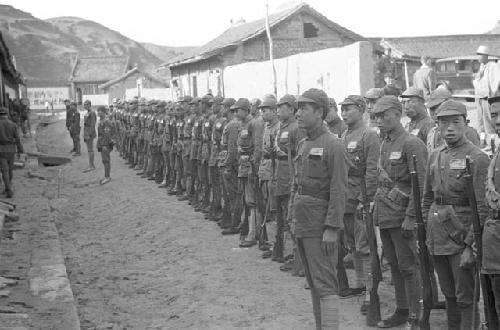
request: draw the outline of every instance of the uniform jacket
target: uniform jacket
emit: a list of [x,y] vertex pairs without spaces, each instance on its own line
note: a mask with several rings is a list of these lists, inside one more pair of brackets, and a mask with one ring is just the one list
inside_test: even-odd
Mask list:
[[[276,139],[278,132],[280,124],[278,118],[273,122],[266,122],[263,133],[262,146],[262,154],[263,156],[260,163],[258,173],[259,179],[268,181],[270,180],[274,180],[275,173],[273,173],[272,156],[275,152],[276,147]],[[275,166],[276,168],[277,159],[275,159]],[[274,167],[274,172],[276,169]]]
[[91,110],[86,113],[84,117],[84,140],[93,139],[96,137],[96,128],[97,116],[94,110]]
[[431,93],[436,87],[437,81],[435,71],[430,67],[426,65],[422,65],[415,73],[413,77],[413,86],[423,90],[425,99],[429,97]]
[[483,230],[483,249],[482,272],[489,274],[500,274],[500,193],[500,161],[499,152],[498,149],[490,163],[488,170],[486,188],[486,202],[490,211],[490,217],[485,222]]
[[234,118],[225,125],[222,135],[222,140],[220,156],[220,161],[219,166],[231,166],[236,167],[238,164],[238,145],[237,143],[239,131],[239,127],[241,123],[237,118]]
[[451,255],[461,252],[466,244],[471,245],[473,240],[471,222],[471,211],[467,197],[467,189],[471,189],[467,184],[465,177],[466,169],[466,156],[470,156],[474,187],[480,219],[483,224],[487,214],[487,209],[485,201],[485,190],[484,186],[489,159],[487,155],[465,138],[464,138],[451,148],[445,145],[436,150],[430,155],[426,171],[422,208],[423,217],[427,220],[427,243],[430,253],[434,255]]
[[15,123],[10,120],[5,116],[0,116],[0,152],[10,152],[15,153],[17,148],[17,153],[24,153],[23,147],[21,143],[17,127]]
[[113,129],[111,121],[106,116],[106,118],[100,121],[97,129],[98,133],[97,144],[97,148],[107,147],[111,147],[113,143],[112,139]]
[[218,117],[216,116],[213,123],[211,140],[211,144],[210,157],[208,163],[209,166],[216,166],[218,162],[220,153],[222,149],[222,138],[223,134],[226,124],[226,118],[220,115]]
[[295,236],[300,237],[321,237],[326,227],[338,229],[343,227],[343,219],[348,181],[348,166],[344,147],[340,139],[331,134],[325,125],[321,125],[315,130],[299,142],[298,151],[294,161],[295,171],[292,187],[292,193],[291,208],[292,216],[295,220]]
[[422,140],[427,145],[427,137],[429,132],[435,125],[434,121],[428,115],[424,115],[418,114],[416,118],[414,118],[405,125],[405,129],[411,134],[416,136]]
[[[412,155],[416,155],[417,159],[417,170],[419,182],[424,182],[424,176],[427,157],[427,152],[425,144],[418,138],[405,131],[403,127],[399,127],[384,138],[381,145],[378,166],[378,176],[377,191],[374,198],[375,204],[374,215],[374,219],[378,224],[381,229],[400,227],[405,217],[415,220],[414,201],[411,186],[410,172],[413,167]],[[421,191],[423,186],[421,183],[420,187]]]

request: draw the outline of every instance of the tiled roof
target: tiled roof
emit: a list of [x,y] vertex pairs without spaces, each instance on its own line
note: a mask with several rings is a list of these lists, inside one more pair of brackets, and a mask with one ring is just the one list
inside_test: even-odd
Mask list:
[[474,34],[470,35],[457,35],[435,36],[416,37],[386,38],[382,39],[380,43],[384,48],[390,47],[393,56],[400,57],[420,57],[423,55],[427,55],[433,58],[447,58],[461,56],[472,55],[476,54],[477,48],[481,45],[485,45],[489,47],[492,55],[500,55],[500,34]]
[[[220,35],[206,44],[190,52],[173,59],[168,63],[163,64],[162,66],[174,66],[187,63],[194,62],[213,56],[222,50],[227,47],[236,45],[259,35],[265,32],[265,18],[234,26],[228,29]],[[363,37],[333,22],[321,14],[305,3],[300,4],[284,11],[269,15],[269,24],[271,28],[292,15],[301,11],[307,12],[319,19],[332,29],[337,31],[344,36],[355,41],[364,40]]]
[[73,68],[70,80],[74,82],[106,82],[122,75],[128,70],[129,60],[129,56],[103,56],[101,57],[97,56],[95,57],[86,57],[78,58]]
[[103,89],[105,89],[113,85],[122,81],[132,75],[136,73],[140,73],[145,76],[149,79],[155,82],[164,86],[164,87],[168,87],[169,85],[167,82],[160,79],[152,75],[142,71],[137,67],[134,67],[134,68],[130,70],[118,77],[98,86],[98,88]]

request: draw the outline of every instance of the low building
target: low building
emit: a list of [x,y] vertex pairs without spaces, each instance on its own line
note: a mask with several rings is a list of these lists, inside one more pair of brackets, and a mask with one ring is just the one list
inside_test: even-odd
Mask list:
[[108,99],[110,103],[114,98],[130,100],[136,97],[143,97],[147,99],[168,100],[172,99],[171,91],[167,82],[161,79],[141,70],[137,67],[135,67],[124,74],[118,77],[98,86],[98,88],[108,95]]
[[[448,70],[455,70],[455,64],[458,65],[456,71],[472,71],[479,66],[472,61],[477,49],[481,44],[489,47],[492,55],[500,55],[500,34],[490,34],[445,35],[441,36],[407,37],[374,39],[384,50],[385,56],[381,57],[378,67],[387,70],[391,70],[396,79],[400,80],[404,86],[406,86],[406,76],[411,86],[414,72],[421,66],[420,59],[423,55],[429,56],[435,60],[442,59],[450,59],[446,61],[440,61],[436,71],[440,71],[444,73]],[[465,66],[471,69],[463,70],[459,66]],[[375,79],[383,83],[383,79]],[[393,65],[384,65],[390,62]],[[383,78],[384,72],[380,72]]]
[[[162,65],[159,69],[171,69],[172,86],[175,98],[187,94],[195,96],[201,95],[210,91],[215,95],[224,95],[224,71],[226,67],[232,66],[248,62],[256,62],[269,60],[269,44],[267,36],[265,18],[251,22],[235,24],[216,38],[191,52]],[[329,48],[342,47],[364,39],[363,37],[333,22],[306,4],[302,3],[287,10],[269,15],[269,23],[273,44],[273,57],[278,59],[301,53],[311,52]]]
[[20,87],[24,85],[24,81],[21,74],[17,71],[8,48],[5,43],[2,35],[0,32],[0,101],[0,105],[4,106],[9,107],[9,99],[12,100],[16,98],[20,98],[20,91],[23,89]]
[[54,81],[55,82],[45,81],[39,81],[29,82],[28,80],[27,92],[27,96],[30,101],[30,105],[31,109],[45,109],[45,104],[48,103],[50,108],[57,109],[65,109],[64,100],[70,99],[70,87],[69,83],[60,82]]
[[71,85],[71,96],[79,105],[85,100],[90,100],[93,105],[107,105],[110,97],[98,86],[123,75],[131,69],[128,56],[94,56],[92,57],[78,57],[75,62],[72,69],[71,76],[69,80]]

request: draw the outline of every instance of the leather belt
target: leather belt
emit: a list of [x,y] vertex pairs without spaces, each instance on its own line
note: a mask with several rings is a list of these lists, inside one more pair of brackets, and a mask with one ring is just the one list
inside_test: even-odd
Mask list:
[[460,198],[456,197],[456,198],[451,197],[437,196],[434,198],[434,202],[438,205],[443,205],[462,206],[469,206],[469,200],[466,198]]
[[302,186],[299,186],[297,191],[299,195],[305,195],[316,198],[321,199],[328,201],[330,198],[329,192],[321,192],[316,189],[313,189]]

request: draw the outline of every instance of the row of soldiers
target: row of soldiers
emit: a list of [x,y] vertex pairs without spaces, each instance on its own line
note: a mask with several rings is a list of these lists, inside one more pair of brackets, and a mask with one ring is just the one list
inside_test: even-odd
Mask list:
[[[497,249],[490,248],[500,244],[497,221],[500,208],[498,168],[500,161],[495,153],[488,171],[489,158],[479,147],[479,134],[468,124],[466,106],[452,99],[451,93],[444,88],[437,88],[426,100],[421,89],[410,87],[401,96],[383,95],[382,89],[371,89],[364,95],[350,95],[340,104],[341,120],[335,101],[318,89],[311,89],[296,97],[287,94],[278,100],[271,94],[255,100],[214,97],[208,94],[201,98],[185,96],[175,103],[139,100],[118,103],[111,117],[115,142],[121,155],[142,177],[155,180],[181,201],[185,201],[220,225],[224,235],[240,234],[239,247],[260,246],[264,256],[281,263],[289,259],[305,274],[312,297],[317,329],[338,329],[339,299],[364,294],[360,312],[366,315],[376,303],[372,294],[375,283],[374,254],[378,257],[377,244],[371,245],[367,218],[373,218],[391,272],[395,293],[396,310],[391,316],[374,324],[383,329],[406,324],[412,328],[423,327],[420,301],[426,276],[431,278],[435,307],[437,303],[436,271],[441,290],[445,297],[449,329],[476,329],[479,324],[477,304],[478,290],[474,287],[477,265],[481,264],[496,301],[500,302],[500,287]],[[479,243],[473,234],[471,219],[476,212],[484,228],[482,260],[474,260],[481,255],[473,252]],[[349,283],[344,267],[344,250],[352,256],[355,272],[354,283]],[[417,244],[416,223],[419,213],[425,221],[427,232],[426,240]],[[428,250],[431,261],[429,274],[422,274],[419,255]],[[495,329],[497,310],[491,308],[485,312],[490,329]],[[490,98],[493,119],[500,108],[499,98]],[[266,237],[272,219],[276,221],[275,238]],[[287,235],[291,238],[293,257],[285,255]],[[465,196],[472,187],[477,201],[477,208]],[[412,189],[412,173],[423,189]],[[467,183],[468,174],[473,177],[474,187]],[[403,126],[403,110],[409,120]],[[466,159],[471,161],[467,172]],[[486,195],[484,182],[488,182]]]

